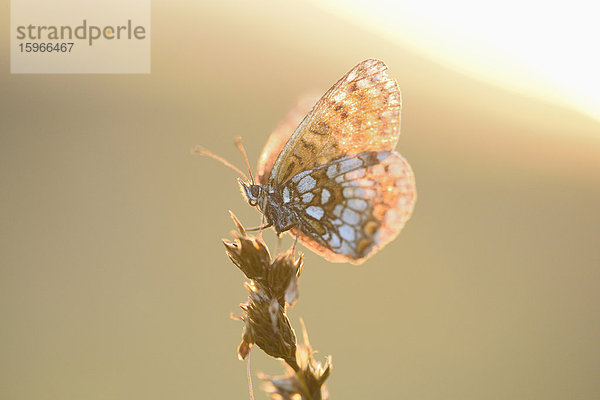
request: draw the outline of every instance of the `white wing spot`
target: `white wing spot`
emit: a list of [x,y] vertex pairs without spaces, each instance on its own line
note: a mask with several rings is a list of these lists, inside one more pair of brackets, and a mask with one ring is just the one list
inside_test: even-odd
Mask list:
[[349,181],[359,179],[364,177],[366,173],[366,169],[364,168],[360,168],[353,171],[349,172],[345,174],[345,179]]
[[302,195],[302,201],[305,203],[309,203],[314,198],[314,194],[310,192],[309,192]]
[[[355,195],[355,196],[361,198],[370,198],[375,197],[376,193],[373,189],[363,188],[357,188],[353,191]],[[346,190],[346,188],[343,189]]]
[[349,242],[344,241],[341,245],[338,251],[338,252],[342,254],[349,255],[353,254],[354,252],[348,243]]
[[[374,186],[375,182],[373,180],[367,179],[358,179],[360,180],[356,180],[346,181],[341,185],[346,187],[349,186],[364,187],[369,186]],[[336,180],[337,182],[337,177]]]
[[339,163],[339,173],[342,174],[350,171],[360,167],[362,165],[362,161],[358,158],[350,158]]
[[353,241],[355,238],[355,232],[353,228],[351,226],[344,224],[338,229],[341,237],[346,240],[349,241]]
[[321,204],[326,204],[328,201],[330,197],[330,193],[327,189],[323,188],[321,192]]
[[341,243],[340,239],[338,235],[334,233],[332,233],[330,240],[328,240],[329,245],[334,248],[335,248],[339,247]]
[[298,192],[303,193],[307,192],[315,187],[316,180],[309,175],[307,175],[303,178],[302,178],[298,184],[297,188]]
[[333,163],[335,164],[330,165],[327,170],[327,175],[329,178],[333,178],[338,175],[337,170],[337,164]]
[[310,216],[318,220],[322,218],[324,214],[324,210],[320,207],[316,206],[310,206],[306,208],[306,213]]
[[343,205],[339,204],[337,204],[334,208],[333,212],[334,216],[338,217],[338,218],[340,217],[343,210],[344,209]]
[[359,223],[360,221],[360,215],[356,212],[348,208],[345,208],[343,212],[342,217],[343,221],[349,224],[355,225]]
[[303,171],[297,174],[293,177],[291,178],[292,182],[296,183],[311,172],[311,170],[305,170],[307,171]]
[[353,199],[349,199],[347,203],[349,207],[357,211],[365,211],[367,208],[367,201],[366,201],[362,199],[352,198]]
[[290,194],[289,189],[286,185],[283,190],[283,202],[286,203],[290,202]]

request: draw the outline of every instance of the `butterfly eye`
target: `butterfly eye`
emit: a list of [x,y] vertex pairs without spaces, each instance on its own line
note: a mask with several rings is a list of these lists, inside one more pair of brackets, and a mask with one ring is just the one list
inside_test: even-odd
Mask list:
[[250,193],[254,198],[258,198],[258,195],[259,197],[261,191],[261,187],[258,185],[252,185],[249,187]]
[[248,185],[250,186],[245,186],[246,194],[247,200],[248,198],[248,202],[251,206],[255,206],[258,204],[258,200],[260,196],[262,189],[259,185]]

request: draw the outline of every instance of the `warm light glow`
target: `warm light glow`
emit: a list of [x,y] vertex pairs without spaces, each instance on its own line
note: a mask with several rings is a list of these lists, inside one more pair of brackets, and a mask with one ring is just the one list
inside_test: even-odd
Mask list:
[[578,0],[566,3],[525,0],[509,0],[498,3],[481,2],[472,0],[457,0],[449,2],[430,0],[418,1],[368,0],[331,0],[326,2],[313,1],[318,5],[390,38],[404,46],[408,46],[452,68],[512,90],[574,107],[600,120],[600,24],[597,19],[600,14],[600,3]]

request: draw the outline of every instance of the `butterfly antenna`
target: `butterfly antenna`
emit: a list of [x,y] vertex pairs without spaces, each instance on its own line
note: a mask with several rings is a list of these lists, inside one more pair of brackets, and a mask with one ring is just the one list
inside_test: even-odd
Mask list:
[[238,168],[220,156],[200,146],[196,146],[192,149],[192,153],[201,155],[205,155],[210,157],[220,162],[226,166],[232,169],[248,180],[247,176]]
[[248,159],[247,154],[243,145],[241,137],[236,137],[235,142],[236,146],[241,153],[243,157],[248,170],[248,172],[252,181],[252,184],[255,184],[254,178],[252,173],[251,170]]

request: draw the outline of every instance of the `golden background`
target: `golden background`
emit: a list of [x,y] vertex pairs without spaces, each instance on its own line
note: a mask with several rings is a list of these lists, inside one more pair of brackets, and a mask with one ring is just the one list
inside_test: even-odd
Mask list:
[[[332,354],[334,368],[327,385],[332,398],[499,399],[590,399],[600,397],[600,123],[574,110],[520,95],[462,75],[307,4],[269,1],[219,5],[154,2],[152,12],[152,73],[148,75],[9,75],[9,57],[1,58],[1,197],[0,304],[3,322],[0,331],[0,399],[239,399],[248,397],[244,364],[235,358],[243,324],[228,318],[246,298],[242,275],[226,258],[220,240],[233,228],[226,210],[233,209],[247,226],[258,225],[261,217],[240,198],[235,173],[209,159],[190,155],[191,146],[201,144],[242,166],[232,138],[242,135],[254,167],[267,135],[298,97],[315,89],[325,90],[359,61],[373,56],[386,61],[403,94],[402,132],[398,149],[414,167],[419,195],[415,212],[401,236],[361,267],[331,264],[307,252],[298,305],[289,312],[298,332],[298,317],[304,317],[318,358]],[[252,352],[252,370],[278,375],[282,368],[256,348]],[[8,35],[3,35],[2,50],[8,55]],[[265,235],[274,249],[274,234]],[[256,389],[257,400],[266,397]]]

